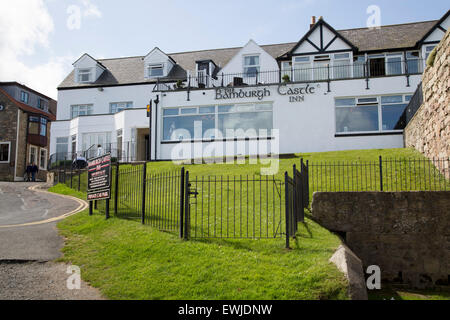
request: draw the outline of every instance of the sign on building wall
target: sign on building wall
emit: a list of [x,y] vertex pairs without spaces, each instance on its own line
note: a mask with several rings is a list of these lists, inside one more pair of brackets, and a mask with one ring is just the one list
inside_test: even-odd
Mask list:
[[111,199],[111,154],[106,154],[106,155],[88,160],[88,185],[87,200],[89,201],[96,200]]
[[[219,88],[215,90],[215,100],[241,99],[248,98],[255,98],[260,101],[266,97],[270,97],[272,93],[269,88],[264,87],[262,88],[254,89],[242,88],[238,89],[232,88]],[[279,95],[288,97],[288,102],[304,102],[306,96],[310,95],[314,95],[316,93],[316,89],[320,87],[320,84],[314,85],[307,84],[305,85],[296,85],[280,84],[275,92]]]

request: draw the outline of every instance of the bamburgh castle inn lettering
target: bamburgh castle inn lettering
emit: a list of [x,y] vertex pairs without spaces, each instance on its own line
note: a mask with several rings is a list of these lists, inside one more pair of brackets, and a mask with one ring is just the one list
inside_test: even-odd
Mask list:
[[[405,111],[422,79],[427,59],[450,27],[450,10],[433,21],[408,22],[371,29],[355,25],[355,29],[337,30],[323,19],[313,22],[306,34],[300,34],[290,43],[260,45],[251,39],[241,47],[182,52],[168,54],[156,47],[144,56],[99,60],[86,53],[73,63],[74,69],[58,87],[58,108],[57,121],[52,122],[50,152],[54,161],[71,159],[74,153],[81,153],[100,143],[103,150],[123,162],[151,160],[181,160],[175,152],[180,145],[189,150],[198,148],[202,155],[213,149],[225,156],[231,155],[285,154],[365,149],[402,148]],[[264,146],[255,151],[250,144],[253,140]],[[242,143],[242,150],[230,142],[222,143],[224,139]],[[279,135],[268,137],[260,132],[277,131]],[[242,136],[241,131],[255,132],[247,139]],[[146,107],[151,99],[153,105],[148,118]],[[222,138],[213,132],[234,132]],[[173,135],[175,131],[185,133]],[[199,141],[190,137],[201,137]]]
[[[257,89],[244,89],[242,88],[238,90],[233,88],[219,88],[215,90],[215,100],[239,99],[248,98],[257,98],[260,102],[263,98],[271,96],[271,92],[269,88]],[[300,87],[298,86],[293,87],[286,84],[280,84],[277,89],[277,93],[281,96],[289,96],[289,102],[303,102],[305,98],[305,95],[315,94],[316,87],[309,84]]]

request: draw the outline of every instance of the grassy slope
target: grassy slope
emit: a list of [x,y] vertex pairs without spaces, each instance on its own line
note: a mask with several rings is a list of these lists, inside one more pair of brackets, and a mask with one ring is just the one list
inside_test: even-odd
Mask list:
[[[346,283],[344,277],[328,260],[339,244],[338,238],[316,224],[310,221],[300,227],[298,242],[293,244],[293,250],[286,251],[281,240],[240,241],[236,240],[188,241],[181,240],[174,234],[160,232],[148,226],[143,226],[136,222],[114,218],[106,222],[102,215],[88,216],[87,210],[58,223],[61,234],[66,238],[62,261],[80,266],[83,279],[98,287],[107,298],[115,299],[346,299]],[[62,185],[57,185],[50,191],[61,193],[70,194],[71,190]],[[75,197],[81,195],[74,192]]]
[[[345,294],[345,286],[342,275],[327,261],[339,244],[338,239],[319,226],[308,220],[306,226],[300,226],[299,242],[293,245],[294,250],[288,252],[284,250],[282,240],[234,241],[196,241],[182,242],[175,234],[162,233],[147,226],[143,227],[136,222],[116,219],[105,222],[101,216],[88,217],[85,212],[59,223],[59,227],[63,235],[68,238],[63,260],[82,266],[83,277],[102,290],[108,298],[119,299],[298,299],[343,298]],[[417,151],[407,149],[334,152],[297,155],[297,158],[281,159],[278,177],[282,177],[285,171],[291,172],[293,164],[299,164],[300,158],[317,161],[335,160],[346,160],[377,161],[379,154],[384,157],[423,158]],[[186,165],[192,176],[211,175],[259,175],[261,165],[224,165]],[[148,163],[149,170],[154,172],[177,169],[181,167],[169,162]],[[52,191],[68,193],[72,191],[58,185]]]

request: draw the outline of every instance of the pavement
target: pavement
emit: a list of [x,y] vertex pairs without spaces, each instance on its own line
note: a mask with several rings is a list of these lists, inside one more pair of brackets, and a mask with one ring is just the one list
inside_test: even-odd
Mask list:
[[20,183],[0,182],[0,300],[31,299],[44,300],[103,299],[99,292],[82,281],[80,283],[81,289],[68,290],[67,281],[73,274],[66,269],[72,266],[52,261],[62,256],[61,249],[64,244],[64,239],[58,234],[56,223],[67,216],[86,209],[86,202],[71,197],[58,195],[44,191],[45,185],[41,183]]

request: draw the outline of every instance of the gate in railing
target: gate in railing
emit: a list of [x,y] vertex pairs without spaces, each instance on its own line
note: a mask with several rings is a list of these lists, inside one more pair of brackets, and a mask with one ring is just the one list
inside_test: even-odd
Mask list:
[[197,176],[190,179],[188,171],[186,175],[185,212],[185,238],[227,238],[248,239],[279,238],[285,233],[282,185],[282,181],[273,177],[265,176]]

